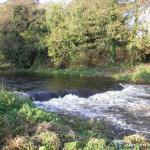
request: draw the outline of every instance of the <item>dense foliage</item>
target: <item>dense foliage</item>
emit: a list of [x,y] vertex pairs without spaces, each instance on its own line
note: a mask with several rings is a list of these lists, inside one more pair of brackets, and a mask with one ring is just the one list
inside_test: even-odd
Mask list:
[[[35,5],[32,1],[20,1],[20,3],[14,1],[9,1],[5,3],[7,4],[0,6],[5,10],[1,12],[1,21],[3,16],[5,20],[1,23],[0,29],[1,33],[0,48],[2,53],[8,61],[12,62],[14,64],[23,68],[27,68],[31,67],[34,63],[36,59],[36,57],[43,56],[47,56],[46,49],[44,42],[44,36],[47,32],[47,28],[45,24],[45,10],[43,9],[37,9]],[[7,14],[8,11],[10,11],[10,15],[9,13]],[[7,19],[7,15],[9,15]]]
[[[112,0],[112,1],[108,0],[102,1],[97,0],[93,2],[92,0],[84,0],[80,1],[73,1],[67,8],[62,6],[61,7],[58,15],[64,14],[59,21],[53,20],[59,18],[53,15],[53,13],[48,13],[48,16],[52,14],[52,23],[57,23],[52,28],[52,32],[48,36],[47,40],[49,53],[53,61],[55,66],[80,66],[78,65],[91,67],[96,66],[110,62],[111,63],[115,63],[116,59],[117,48],[125,46],[128,38],[128,27],[125,21],[126,21],[122,11],[118,10],[121,6]],[[48,20],[49,25],[50,24],[50,20]]]
[[103,65],[108,63],[113,64],[123,62],[130,62],[133,64],[142,61],[149,61],[150,53],[150,38],[148,30],[146,27],[141,25],[140,15],[142,9],[146,9],[147,1],[142,1],[138,0],[134,2],[119,2],[116,0],[74,0],[68,4],[56,4],[42,5],[31,0],[9,0],[5,3],[0,5],[0,49],[3,60],[14,64],[18,67],[24,68],[28,68],[41,65],[61,68],[85,66],[86,67],[94,67]]

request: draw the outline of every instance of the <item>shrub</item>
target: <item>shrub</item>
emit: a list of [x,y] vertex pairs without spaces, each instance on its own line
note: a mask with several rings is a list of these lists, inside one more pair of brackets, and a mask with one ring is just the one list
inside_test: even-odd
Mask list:
[[53,132],[47,131],[48,132],[43,132],[39,134],[38,134],[33,138],[37,139],[38,138],[40,142],[41,140],[42,146],[45,146],[40,148],[42,149],[45,148],[47,150],[59,150],[61,146],[61,143],[57,135]]
[[[27,141],[26,137],[22,138],[22,136],[27,135],[33,136],[36,132],[37,128],[37,124],[42,122],[61,123],[61,119],[56,115],[52,113],[49,113],[41,109],[36,108],[32,103],[32,102],[25,98],[19,97],[21,96],[16,96],[14,93],[5,91],[0,91],[0,145],[6,144],[4,143],[7,142],[7,139],[12,139],[10,142],[24,141],[26,142]],[[13,138],[17,136],[17,135],[21,137],[13,139]]]
[[34,150],[38,148],[34,145],[34,144],[29,137],[17,137],[13,139],[11,139],[9,140],[6,145],[8,145],[4,147],[3,150],[11,150],[9,149],[14,150]]
[[42,132],[42,133],[34,135],[33,137],[25,136],[18,136],[14,138],[12,138],[8,140],[3,148],[3,150],[33,150],[59,150],[61,146],[61,143],[59,139],[55,133],[53,132]]
[[126,136],[124,137],[124,141],[129,144],[146,144],[147,143],[145,137],[141,135],[136,134],[134,135]]
[[84,149],[85,150],[104,150],[106,145],[106,141],[103,139],[97,139],[93,138],[91,139],[90,139],[88,143],[86,145]]
[[22,108],[20,109],[19,114],[21,116],[26,119],[26,120],[30,122],[35,123],[39,122],[40,123],[45,121],[48,122],[59,122],[61,121],[59,117],[56,115],[52,113],[49,113],[43,110],[39,109],[35,107],[32,107],[27,104],[24,104]]
[[77,142],[74,142],[66,143],[64,147],[64,150],[79,150],[80,148],[80,143],[76,141]]
[[124,137],[124,141],[127,143],[126,146],[127,147],[131,147],[131,146],[135,148],[136,150],[136,148],[139,149],[147,150],[150,145],[147,141],[144,136],[136,134],[134,135],[132,135]]
[[59,134],[59,136],[61,139],[63,143],[71,141],[75,139],[76,137],[75,131],[74,131],[67,125],[56,123],[48,122],[50,123],[44,122],[42,123],[40,123],[37,127],[37,133],[47,132],[48,131],[52,131],[58,134]]
[[31,102],[28,102],[30,101],[24,98],[19,97],[17,96],[13,93],[12,92],[0,91],[0,111],[1,113],[5,113],[12,110],[17,110],[21,108],[24,103],[28,103],[28,105],[31,105]]

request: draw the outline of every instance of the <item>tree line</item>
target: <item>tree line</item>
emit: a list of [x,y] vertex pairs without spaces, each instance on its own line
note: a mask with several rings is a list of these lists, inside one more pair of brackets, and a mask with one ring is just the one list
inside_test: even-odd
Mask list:
[[135,63],[140,62],[148,61],[150,54],[150,34],[148,28],[145,27],[145,23],[140,22],[140,18],[142,10],[145,9],[149,2],[144,0],[139,0],[131,1],[125,0],[121,1],[115,0],[72,0],[69,4],[57,3],[51,3],[45,6],[31,0],[7,0],[5,4],[0,4],[0,52],[4,60],[22,68],[29,68],[33,66],[40,66],[40,65],[59,68],[76,67],[84,66],[85,67],[98,67],[107,64],[113,64],[125,62]]

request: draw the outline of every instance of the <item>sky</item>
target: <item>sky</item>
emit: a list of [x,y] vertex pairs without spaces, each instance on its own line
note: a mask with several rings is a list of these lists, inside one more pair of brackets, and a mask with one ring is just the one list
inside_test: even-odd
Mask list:
[[[61,0],[40,0],[41,4],[42,3],[50,1],[56,1],[56,2]],[[0,3],[2,3],[6,1],[7,0],[0,0]]]
[[2,3],[6,1],[7,0],[0,0],[0,3]]

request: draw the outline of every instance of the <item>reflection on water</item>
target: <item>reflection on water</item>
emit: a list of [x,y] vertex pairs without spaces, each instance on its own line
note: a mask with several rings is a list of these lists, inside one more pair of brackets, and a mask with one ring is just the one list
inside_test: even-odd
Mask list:
[[1,87],[5,87],[7,89],[11,89],[19,91],[55,91],[67,89],[71,89],[88,90],[94,90],[97,92],[110,90],[119,88],[118,83],[116,83],[108,78],[93,78],[75,77],[63,77],[58,76],[46,78],[37,77],[29,76],[28,77],[22,76],[12,76],[10,77],[6,76],[2,76],[4,77],[0,77],[0,83]]

